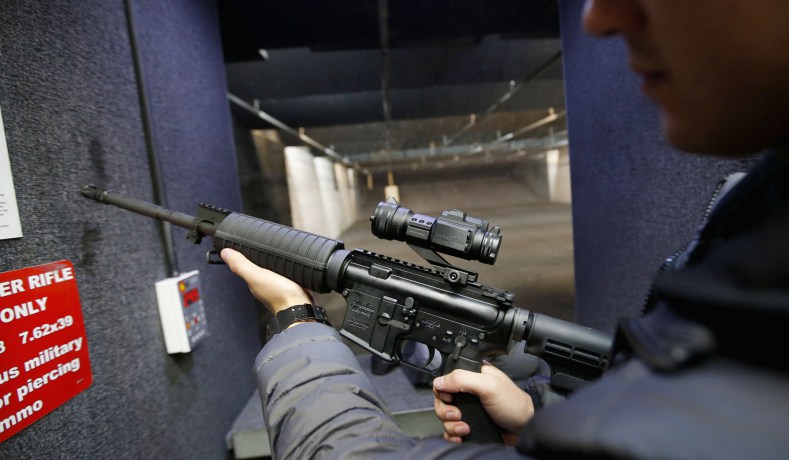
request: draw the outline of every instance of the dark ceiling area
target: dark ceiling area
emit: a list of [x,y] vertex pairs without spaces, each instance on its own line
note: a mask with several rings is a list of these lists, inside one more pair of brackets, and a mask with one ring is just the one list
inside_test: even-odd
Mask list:
[[343,161],[364,166],[445,156],[507,155],[548,148],[566,139],[558,11],[556,0],[240,0],[218,2],[231,108],[235,122],[249,129],[277,129],[293,135],[283,137],[287,142],[312,141],[312,146]]

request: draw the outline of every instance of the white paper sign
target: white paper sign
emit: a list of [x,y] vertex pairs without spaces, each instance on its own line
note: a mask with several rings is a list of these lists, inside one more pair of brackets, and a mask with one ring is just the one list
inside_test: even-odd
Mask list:
[[2,113],[0,110],[0,239],[21,238],[22,234],[21,226],[13,182],[8,152],[2,118]]

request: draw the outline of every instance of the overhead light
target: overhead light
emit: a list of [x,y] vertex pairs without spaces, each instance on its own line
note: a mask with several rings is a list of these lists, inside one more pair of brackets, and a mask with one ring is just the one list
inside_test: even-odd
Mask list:
[[269,54],[267,50],[262,48],[258,49],[258,53],[264,61],[267,61],[269,57]]

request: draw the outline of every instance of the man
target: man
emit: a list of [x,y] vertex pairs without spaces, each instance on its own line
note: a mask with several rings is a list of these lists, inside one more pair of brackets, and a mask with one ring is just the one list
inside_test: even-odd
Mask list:
[[[623,321],[618,331],[616,364],[599,380],[574,393],[566,400],[535,411],[533,401],[503,374],[487,364],[480,373],[457,371],[434,380],[436,414],[444,423],[446,442],[438,439],[412,440],[397,428],[348,349],[344,348],[333,328],[313,322],[296,323],[270,340],[255,363],[265,415],[277,458],[339,457],[344,458],[509,458],[536,457],[655,458],[783,458],[789,451],[789,374],[789,359],[773,356],[787,348],[782,340],[789,318],[789,46],[789,0],[587,0],[583,22],[588,33],[600,37],[618,36],[627,43],[632,70],[642,77],[644,92],[660,107],[663,133],[672,144],[684,151],[722,155],[744,155],[770,150],[745,178],[725,185],[707,222],[691,245],[655,282],[656,300],[644,316]],[[254,295],[274,312],[311,301],[300,287],[252,264],[232,250],[221,253],[232,270],[248,282]],[[492,419],[503,429],[506,443],[517,447],[457,444],[469,430],[451,397],[459,391],[477,394]]]

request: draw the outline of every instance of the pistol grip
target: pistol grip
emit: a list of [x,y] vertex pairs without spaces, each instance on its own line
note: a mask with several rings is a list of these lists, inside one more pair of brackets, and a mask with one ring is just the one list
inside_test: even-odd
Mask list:
[[462,438],[464,443],[496,443],[503,444],[503,439],[499,427],[492,420],[482,405],[479,398],[475,395],[467,393],[458,393],[453,396],[453,404],[457,406],[460,410],[462,415],[462,420],[466,422],[470,428],[470,434]]
[[[462,420],[466,422],[470,428],[470,434],[462,438],[464,443],[493,443],[504,444],[503,439],[499,428],[493,421],[485,410],[478,396],[467,393],[456,393],[453,397],[453,404],[460,409],[462,416]],[[463,369],[475,372],[481,372],[482,362],[463,358],[455,359],[448,356],[444,369],[445,374],[457,369]]]

